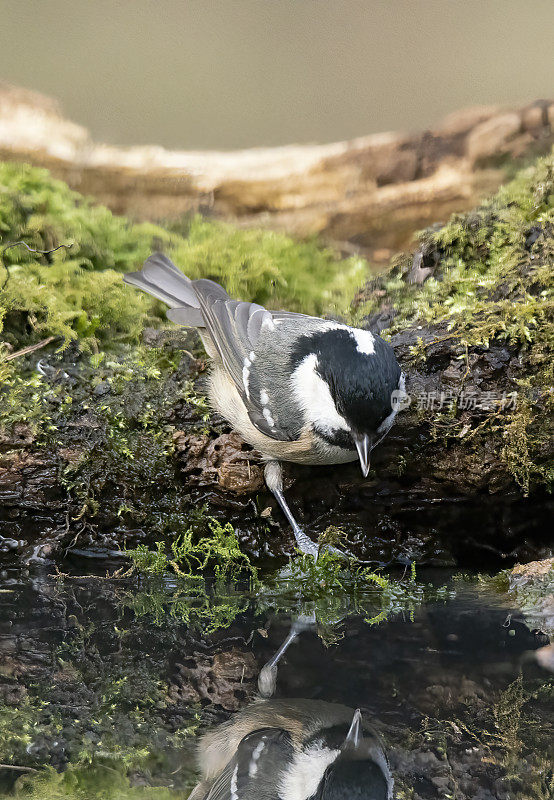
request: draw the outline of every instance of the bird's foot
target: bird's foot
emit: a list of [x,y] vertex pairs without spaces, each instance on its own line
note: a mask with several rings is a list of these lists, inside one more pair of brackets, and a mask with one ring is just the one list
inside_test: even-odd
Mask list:
[[317,561],[319,554],[323,552],[329,552],[346,560],[352,560],[353,556],[342,551],[332,545],[328,544],[319,545],[312,540],[302,529],[298,524],[291,511],[283,495],[281,479],[281,469],[278,462],[272,461],[266,465],[265,472],[266,481],[268,486],[276,498],[292,528],[298,548],[305,555],[310,555]]
[[292,528],[298,548],[304,555],[311,555],[317,563],[319,556],[324,553],[329,553],[344,560],[356,560],[354,556],[337,548],[332,545],[324,543],[320,545],[315,542],[298,526]]
[[346,561],[357,561],[358,559],[351,553],[349,551],[345,551],[328,544],[323,544],[320,548],[321,553],[327,552],[333,555]]
[[305,555],[310,555],[317,561],[319,553],[319,545],[311,539],[299,526],[293,526],[293,531],[296,541],[298,549]]

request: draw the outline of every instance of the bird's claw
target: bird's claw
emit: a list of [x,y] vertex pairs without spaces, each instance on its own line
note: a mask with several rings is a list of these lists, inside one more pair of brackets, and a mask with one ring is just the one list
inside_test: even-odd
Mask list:
[[352,554],[343,551],[329,544],[324,544],[320,545],[315,542],[301,529],[297,528],[294,533],[298,548],[304,555],[311,555],[316,563],[319,556],[326,552],[331,554],[346,561],[357,560]]

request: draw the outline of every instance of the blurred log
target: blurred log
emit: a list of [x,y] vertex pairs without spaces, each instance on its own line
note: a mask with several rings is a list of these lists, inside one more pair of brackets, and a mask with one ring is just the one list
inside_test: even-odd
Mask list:
[[244,226],[266,227],[304,237],[316,235],[348,253],[359,251],[378,262],[387,262],[392,252],[409,246],[414,231],[476,205],[482,196],[493,193],[506,176],[506,164],[547,152],[554,142],[554,101],[538,101],[522,108],[508,111],[494,107],[474,107],[454,113],[433,129],[413,134],[383,133],[325,145],[296,145],[225,152],[171,151],[155,146],[118,147],[93,142],[87,130],[63,117],[55,101],[34,92],[0,84],[0,158],[15,161],[24,160],[45,167],[83,193],[92,195],[116,212],[141,220],[172,220],[201,209]]

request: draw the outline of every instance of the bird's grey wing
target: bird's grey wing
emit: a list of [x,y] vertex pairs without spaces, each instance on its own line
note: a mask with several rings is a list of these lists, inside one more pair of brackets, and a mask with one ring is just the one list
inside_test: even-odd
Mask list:
[[291,760],[293,753],[291,738],[288,732],[275,728],[265,728],[253,732],[242,739],[234,756],[215,780],[205,800],[268,800],[278,800],[279,796],[278,792],[279,778],[284,768]]
[[272,312],[255,303],[232,300],[220,286],[208,280],[201,279],[193,282],[206,328],[226,370],[232,379],[248,411],[250,420],[259,431],[275,440],[289,440],[290,436],[263,404],[260,393],[261,385],[256,362],[256,348],[262,331],[270,333],[275,326],[275,320]]

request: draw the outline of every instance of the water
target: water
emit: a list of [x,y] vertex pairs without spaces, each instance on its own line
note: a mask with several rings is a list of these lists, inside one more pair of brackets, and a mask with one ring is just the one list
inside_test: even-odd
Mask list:
[[[389,760],[397,798],[551,798],[554,685],[533,659],[533,650],[546,643],[546,636],[530,629],[521,613],[490,586],[440,568],[419,571],[417,591],[399,569],[389,575],[405,587],[392,601],[384,602],[378,587],[354,596],[311,589],[306,594],[280,580],[254,596],[247,585],[226,586],[216,581],[180,581],[169,577],[105,580],[105,569],[120,566],[103,562],[92,575],[89,561],[79,560],[63,578],[44,571],[5,570],[0,581],[0,762],[41,771],[0,768],[1,796],[21,795],[42,798],[185,798],[197,779],[194,750],[198,735],[239,714],[256,696],[261,671],[263,690],[295,708],[301,698],[361,709],[364,720],[377,730]],[[290,635],[298,633],[274,669],[264,668]]]

